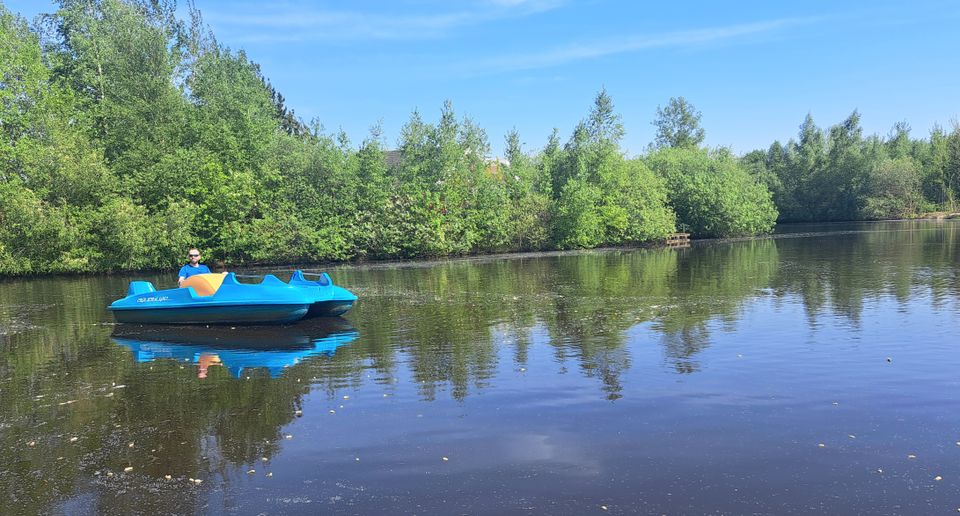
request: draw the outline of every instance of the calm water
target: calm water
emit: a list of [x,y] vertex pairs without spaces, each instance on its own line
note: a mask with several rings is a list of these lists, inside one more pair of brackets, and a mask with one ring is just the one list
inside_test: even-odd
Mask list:
[[[124,294],[130,276],[0,281],[0,513],[453,514],[666,514],[820,513],[947,514],[960,508],[960,222],[790,226],[771,239],[697,244],[685,250],[629,250],[332,269],[334,280],[358,293],[360,302],[345,318],[270,328],[144,328],[113,325],[105,305]],[[173,272],[146,278],[168,287],[175,282]]]

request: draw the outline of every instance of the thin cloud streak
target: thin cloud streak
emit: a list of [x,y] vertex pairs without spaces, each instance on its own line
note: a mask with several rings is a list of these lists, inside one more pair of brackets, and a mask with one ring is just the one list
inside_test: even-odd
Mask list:
[[573,62],[599,58],[612,55],[658,48],[683,47],[718,43],[739,37],[773,32],[793,26],[815,22],[824,18],[786,18],[769,21],[720,27],[673,32],[656,35],[633,35],[613,40],[606,40],[574,44],[541,52],[507,56],[472,63],[471,68],[473,72],[499,73],[553,67]]
[[481,24],[503,19],[533,15],[552,10],[563,4],[563,0],[491,0],[486,8],[435,14],[398,15],[394,16],[353,11],[302,10],[292,7],[274,14],[256,13],[216,12],[204,13],[204,18],[223,29],[237,33],[237,37],[231,37],[230,41],[243,42],[287,42],[331,39],[340,40],[373,39],[416,39],[441,36],[456,28]]

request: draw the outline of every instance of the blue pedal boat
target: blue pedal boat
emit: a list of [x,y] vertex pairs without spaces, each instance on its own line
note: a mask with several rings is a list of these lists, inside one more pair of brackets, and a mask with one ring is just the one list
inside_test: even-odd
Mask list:
[[[290,278],[289,285],[304,289],[314,298],[306,317],[340,316],[350,310],[358,299],[356,295],[344,288],[334,285],[329,275],[325,272],[317,274],[304,272],[296,269]],[[317,280],[313,281],[306,279],[306,275],[317,276]]]
[[118,323],[166,324],[279,324],[297,321],[305,316],[316,299],[316,295],[306,289],[291,286],[272,275],[267,275],[260,284],[243,284],[238,282],[234,273],[221,274],[199,274],[186,279],[182,287],[157,291],[152,283],[144,281],[132,281],[129,287],[127,296],[114,302],[108,308]]

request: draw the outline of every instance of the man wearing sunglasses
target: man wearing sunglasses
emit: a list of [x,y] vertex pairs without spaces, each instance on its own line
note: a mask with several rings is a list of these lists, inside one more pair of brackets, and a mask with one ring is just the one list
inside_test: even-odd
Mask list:
[[188,257],[189,263],[185,264],[179,271],[178,286],[181,286],[185,279],[191,276],[199,274],[212,273],[207,266],[199,263],[200,259],[200,254],[199,250],[195,248],[191,248],[188,252]]

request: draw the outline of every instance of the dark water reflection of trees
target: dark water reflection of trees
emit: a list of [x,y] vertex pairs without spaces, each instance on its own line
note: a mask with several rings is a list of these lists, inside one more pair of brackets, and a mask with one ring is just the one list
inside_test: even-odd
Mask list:
[[[743,309],[760,297],[801,302],[811,322],[825,315],[842,317],[857,325],[868,300],[886,295],[903,303],[923,295],[935,310],[960,293],[957,263],[957,225],[925,223],[859,225],[846,234],[797,233],[774,239],[706,244],[680,250],[631,250],[446,262],[421,266],[348,268],[336,271],[336,280],[356,290],[362,303],[348,319],[360,337],[331,354],[310,358],[274,377],[256,369],[237,379],[224,368],[211,368],[206,379],[197,378],[196,366],[168,360],[136,363],[128,349],[113,342],[104,306],[123,292],[129,277],[55,278],[0,283],[0,498],[29,513],[53,510],[62,499],[92,499],[98,511],[110,513],[157,510],[202,511],[201,496],[185,496],[183,479],[230,475],[277,453],[283,432],[310,391],[334,397],[340,388],[371,382],[389,385],[407,376],[425,401],[448,395],[460,401],[479,389],[495,389],[494,376],[502,368],[527,366],[530,347],[539,342],[551,347],[556,361],[598,381],[604,398],[622,397],[621,375],[631,367],[630,329],[641,324],[660,337],[664,359],[678,373],[696,373],[699,353],[711,343],[711,327],[735,328]],[[345,330],[312,323],[294,327],[311,339]],[[205,484],[191,484],[190,491],[203,492]]]

